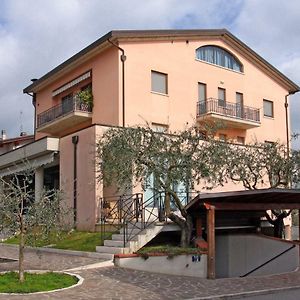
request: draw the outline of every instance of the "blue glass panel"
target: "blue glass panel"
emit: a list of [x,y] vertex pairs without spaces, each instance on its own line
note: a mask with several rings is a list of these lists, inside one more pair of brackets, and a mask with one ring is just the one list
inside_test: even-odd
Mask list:
[[198,48],[196,51],[196,58],[200,60],[205,61],[209,63],[221,66],[230,69],[241,72],[243,71],[243,68],[240,62],[238,62],[232,54],[221,48],[216,46],[205,46]]

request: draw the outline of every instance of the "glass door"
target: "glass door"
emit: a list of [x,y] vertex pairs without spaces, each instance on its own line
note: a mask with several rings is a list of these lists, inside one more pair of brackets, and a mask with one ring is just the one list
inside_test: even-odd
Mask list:
[[243,100],[243,94],[237,92],[236,95],[236,116],[240,118],[243,118],[244,105]]
[[218,88],[218,106],[225,107],[226,107],[226,90],[222,88]]
[[198,112],[199,115],[203,114],[207,112],[207,105],[206,84],[202,83],[198,83],[198,107],[199,111]]

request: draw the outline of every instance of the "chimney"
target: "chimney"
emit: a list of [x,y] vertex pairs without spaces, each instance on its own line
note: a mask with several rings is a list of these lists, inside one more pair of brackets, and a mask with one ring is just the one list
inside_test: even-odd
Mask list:
[[4,130],[1,130],[1,140],[6,140],[7,136],[6,134],[6,130],[2,129]]

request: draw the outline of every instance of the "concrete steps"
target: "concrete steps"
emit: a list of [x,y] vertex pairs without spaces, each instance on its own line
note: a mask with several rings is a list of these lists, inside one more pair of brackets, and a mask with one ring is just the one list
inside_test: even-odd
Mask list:
[[113,234],[111,240],[104,240],[104,246],[97,246],[96,251],[100,253],[115,254],[126,254],[135,252],[141,248],[150,241],[162,231],[165,225],[156,225],[155,223],[145,229],[140,229],[136,227],[138,226],[142,227],[142,224],[137,224],[137,226],[134,225],[128,226],[127,230],[128,236],[131,239],[126,243],[126,247],[124,247],[124,228],[121,229],[119,234]]
[[96,246],[96,251],[98,254],[97,258],[98,257],[105,260],[111,260],[111,262],[114,258],[114,254],[110,253],[101,253],[101,251],[99,252],[97,251],[97,247],[98,247],[100,246]]
[[96,248],[96,252],[100,253],[111,254],[112,255],[117,254],[124,254],[129,253],[129,248],[118,247],[108,246],[97,246]]

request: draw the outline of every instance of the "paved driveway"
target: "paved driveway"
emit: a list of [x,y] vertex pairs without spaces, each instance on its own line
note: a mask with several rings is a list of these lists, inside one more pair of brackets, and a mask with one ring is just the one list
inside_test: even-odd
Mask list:
[[[0,299],[104,299],[117,300],[154,299],[158,300],[163,299],[201,299],[202,297],[226,295],[256,291],[267,290],[274,290],[280,288],[291,288],[300,287],[300,272],[269,276],[254,277],[211,280],[188,277],[167,275],[137,271],[113,267],[104,267],[85,270],[73,271],[83,277],[84,281],[81,286],[62,291],[35,295],[15,296],[0,295]],[[61,270],[73,268],[96,263],[99,259],[79,257],[68,255],[62,255],[30,250],[25,257],[27,269],[44,269]],[[0,257],[16,257],[17,253],[16,249],[0,245]],[[1,270],[15,268],[17,264],[15,261],[11,263],[0,263]],[[297,294],[294,288],[292,291]],[[239,299],[238,296],[233,299]]]

